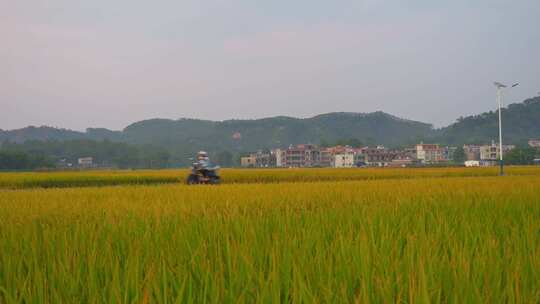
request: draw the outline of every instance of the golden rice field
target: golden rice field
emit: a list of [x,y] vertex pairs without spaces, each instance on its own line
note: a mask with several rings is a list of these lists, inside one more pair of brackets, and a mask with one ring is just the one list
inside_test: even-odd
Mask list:
[[186,170],[50,173],[1,173],[0,179],[0,303],[322,303],[540,303],[540,167],[513,167],[504,178],[496,176],[496,168],[416,169],[367,169],[223,170],[224,184],[218,186],[186,186],[180,182],[187,174]]
[[[471,177],[494,176],[498,175],[498,167],[484,167],[482,168],[405,168],[337,169],[331,168],[307,169],[221,169],[222,181],[227,184],[236,183],[273,183],[298,182],[346,181],[388,179],[424,178],[443,177]],[[177,184],[185,181],[189,170],[138,170],[47,172],[0,173],[0,189],[54,188],[101,186],[126,185]],[[540,167],[515,166],[506,168],[506,174],[511,176],[520,175],[540,175]]]

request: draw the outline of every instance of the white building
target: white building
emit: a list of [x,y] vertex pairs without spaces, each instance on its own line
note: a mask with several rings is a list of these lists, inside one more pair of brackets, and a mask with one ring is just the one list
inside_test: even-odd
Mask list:
[[338,168],[350,168],[354,167],[355,161],[355,156],[354,152],[350,151],[344,151],[346,152],[339,153],[334,155],[333,162],[333,167]]
[[82,158],[78,158],[78,165],[81,167],[92,167],[93,165],[93,158],[91,157],[84,157]]
[[529,146],[533,148],[540,148],[540,139],[530,139],[528,142]]
[[278,148],[279,149],[275,149],[271,150],[271,153],[275,159],[275,166],[278,167],[283,167],[284,163],[283,161],[284,155],[284,151]]

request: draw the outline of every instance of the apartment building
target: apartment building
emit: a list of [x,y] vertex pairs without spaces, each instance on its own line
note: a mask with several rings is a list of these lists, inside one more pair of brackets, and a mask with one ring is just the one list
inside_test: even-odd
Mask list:
[[361,150],[361,154],[363,157],[363,162],[370,166],[387,166],[399,155],[404,153],[401,151],[393,150],[389,150],[381,146],[376,148],[372,148],[366,147]]
[[241,167],[249,168],[252,167],[256,167],[257,162],[257,158],[255,154],[252,154],[248,156],[241,157],[240,161]]
[[319,166],[320,160],[320,152],[319,148],[315,145],[309,144],[301,144],[294,146],[289,146],[289,148],[285,150],[283,162],[283,167],[310,167]]
[[389,167],[406,167],[415,164],[416,160],[414,157],[407,153],[399,153],[394,156],[394,157],[391,162],[387,163]]
[[427,144],[421,143],[417,145],[416,146],[416,158],[423,163],[436,163],[445,160],[444,158],[443,149],[440,148],[438,144]]
[[480,145],[464,145],[463,148],[466,159],[468,161],[480,160]]
[[331,148],[321,148],[320,150],[320,154],[319,165],[322,167],[332,167],[333,165],[334,158],[333,151]]
[[[495,142],[492,142],[491,145],[482,145],[480,148],[480,160],[485,161],[495,161],[499,160],[500,156],[500,149],[499,145],[495,144]],[[503,155],[508,152],[514,149],[516,147],[513,145],[503,145]]]
[[346,151],[333,155],[333,162],[332,167],[337,168],[351,168],[355,166],[355,153],[352,151]]

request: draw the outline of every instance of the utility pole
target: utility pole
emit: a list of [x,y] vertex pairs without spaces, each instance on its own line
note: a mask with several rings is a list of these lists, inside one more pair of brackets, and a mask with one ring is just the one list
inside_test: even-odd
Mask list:
[[[498,115],[499,123],[499,160],[500,170],[499,175],[502,176],[504,175],[504,169],[503,152],[502,131],[502,114],[501,110],[502,106],[502,89],[507,87],[507,86],[503,84],[498,82],[494,82],[495,87],[496,85],[497,91]],[[511,88],[518,86],[518,83],[513,84]]]

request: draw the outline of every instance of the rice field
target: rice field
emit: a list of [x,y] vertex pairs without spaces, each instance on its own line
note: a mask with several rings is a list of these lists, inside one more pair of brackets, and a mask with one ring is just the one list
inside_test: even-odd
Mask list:
[[179,182],[188,173],[184,170],[51,173],[0,173],[0,303],[280,303],[346,302],[360,303],[540,303],[540,168],[514,166],[505,177],[496,177],[496,168],[386,169],[364,169],[226,170],[222,172],[225,184],[218,186],[185,186]]
[[[339,169],[329,168],[307,169],[290,168],[282,169],[221,169],[222,182],[227,184],[248,183],[276,183],[299,182],[348,181],[357,181],[383,179],[398,179],[448,177],[481,177],[498,175],[498,167],[483,167],[481,168],[366,168]],[[54,188],[85,187],[93,187],[127,185],[179,184],[185,182],[189,169],[179,169],[177,170],[129,170],[46,172],[0,173],[0,189]],[[513,176],[520,175],[540,175],[540,167],[512,166],[505,170],[506,175]]]

